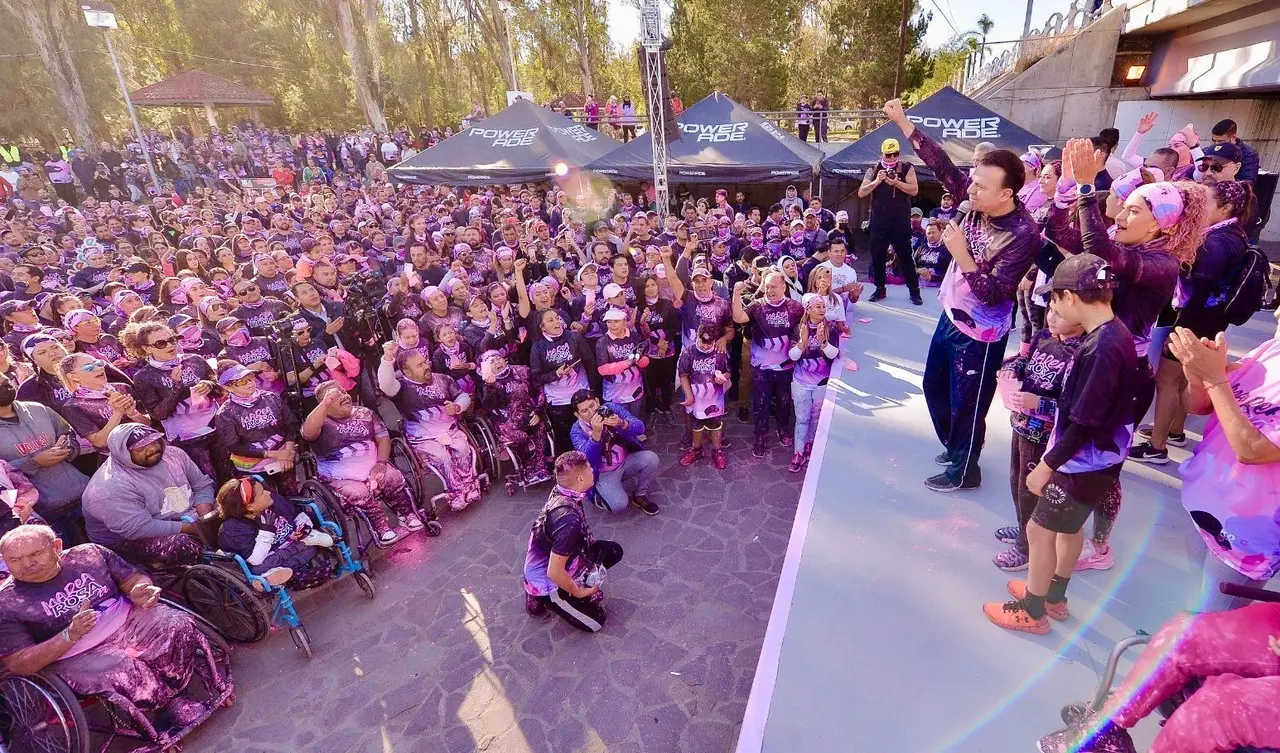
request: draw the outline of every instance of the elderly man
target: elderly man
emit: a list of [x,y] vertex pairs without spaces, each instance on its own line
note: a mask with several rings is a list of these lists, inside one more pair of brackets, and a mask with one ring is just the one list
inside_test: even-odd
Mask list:
[[109,457],[91,479],[81,501],[87,532],[92,541],[110,547],[132,562],[165,566],[189,565],[196,563],[204,549],[195,522],[213,510],[214,484],[179,447],[170,446],[161,433],[142,424],[126,423],[116,427],[108,436]]
[[[90,543],[65,550],[49,527],[25,524],[0,537],[0,554],[13,576],[0,585],[0,655],[6,671],[27,676],[51,667],[78,695],[104,694],[125,706],[148,712],[158,711],[172,728],[181,729],[199,722],[219,705],[229,705],[235,694],[229,670],[216,664],[209,642],[186,613],[158,604],[159,589],[144,575],[108,549]],[[193,675],[199,675],[211,698],[204,704],[188,696]]]

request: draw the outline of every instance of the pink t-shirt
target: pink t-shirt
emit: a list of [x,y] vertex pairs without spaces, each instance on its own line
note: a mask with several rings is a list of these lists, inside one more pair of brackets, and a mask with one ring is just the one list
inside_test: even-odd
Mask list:
[[[1247,577],[1266,582],[1280,570],[1280,463],[1249,465],[1239,463],[1215,414],[1208,419],[1203,440],[1191,458],[1181,465],[1182,500],[1210,550],[1225,563]],[[1229,382],[1237,401],[1252,424],[1269,440],[1280,446],[1280,343],[1273,339],[1266,342],[1245,356],[1239,368],[1229,374]]]

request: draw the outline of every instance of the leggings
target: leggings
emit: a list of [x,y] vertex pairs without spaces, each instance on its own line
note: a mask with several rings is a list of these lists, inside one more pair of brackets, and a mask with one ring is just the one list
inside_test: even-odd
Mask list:
[[572,405],[547,405],[547,413],[551,426],[557,456],[562,453],[567,452],[573,449],[570,432],[572,426],[576,418]]
[[1122,497],[1120,482],[1118,477],[1112,486],[1103,496],[1093,514],[1093,529],[1092,542],[1096,548],[1106,548],[1116,519],[1120,510]]
[[461,510],[480,498],[480,482],[475,468],[476,458],[475,451],[464,432],[456,426],[437,438],[410,440],[410,445],[421,462],[431,465],[444,477],[449,505],[454,510]]
[[1275,747],[1280,744],[1280,717],[1274,711],[1280,700],[1280,658],[1268,649],[1268,636],[1280,634],[1280,603],[1255,603],[1237,610],[1196,615],[1181,613],[1162,626],[1145,648],[1123,682],[1101,710],[1100,719],[1111,719],[1119,728],[1130,729],[1168,699],[1175,697],[1192,680],[1208,678],[1202,687],[1170,717],[1151,748],[1151,753],[1189,753],[1193,751],[1232,751],[1241,746]]
[[402,473],[389,464],[376,488],[371,488],[371,482],[342,479],[323,479],[324,485],[337,495],[340,503],[347,512],[357,509],[364,513],[378,535],[392,529],[383,505],[385,501],[402,519],[413,512],[408,484]]
[[792,427],[792,404],[791,385],[793,373],[790,369],[783,370],[765,369],[753,367],[751,392],[752,398],[752,411],[756,436],[762,436],[768,431],[770,414],[772,414],[780,433]]
[[1039,500],[1039,496],[1027,489],[1026,480],[1029,473],[1040,461],[1047,447],[1045,443],[1034,442],[1014,431],[1012,439],[1010,474],[1011,495],[1014,503],[1016,519],[1018,524],[1018,536],[1015,547],[1024,553],[1029,553],[1029,548],[1026,531],[1027,525]]
[[668,413],[671,409],[674,387],[676,360],[675,356],[665,358],[651,358],[649,366],[643,370],[646,409],[651,413],[657,409]]

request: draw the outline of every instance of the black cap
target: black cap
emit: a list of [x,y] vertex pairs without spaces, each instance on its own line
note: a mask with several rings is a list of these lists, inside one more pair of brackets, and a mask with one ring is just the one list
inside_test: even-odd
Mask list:
[[1203,151],[1204,158],[1214,158],[1226,162],[1242,162],[1242,153],[1240,149],[1236,144],[1230,143],[1215,143],[1204,148]]
[[1047,283],[1036,288],[1034,294],[1040,296],[1050,295],[1054,291],[1066,291],[1079,292],[1089,290],[1102,290],[1115,288],[1117,284],[1112,267],[1101,257],[1087,253],[1083,253],[1068,258],[1058,265],[1051,280]]

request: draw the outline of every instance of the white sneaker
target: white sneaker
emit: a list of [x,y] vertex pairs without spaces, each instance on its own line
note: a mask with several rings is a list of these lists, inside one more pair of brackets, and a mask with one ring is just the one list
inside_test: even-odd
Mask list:
[[[293,574],[293,569],[286,567],[277,567],[269,570],[262,574],[262,578],[273,587],[278,587],[283,585],[291,579]],[[256,579],[253,583],[254,588],[259,591],[266,591],[261,582]]]
[[414,513],[410,513],[404,517],[402,521],[407,529],[412,532],[414,531],[418,531],[424,528],[424,524],[420,518]]
[[379,536],[380,543],[387,544],[394,542],[398,537],[397,533],[392,529],[388,529]]

